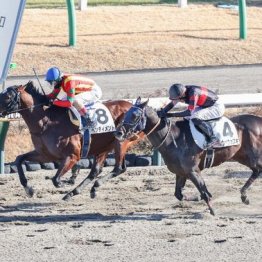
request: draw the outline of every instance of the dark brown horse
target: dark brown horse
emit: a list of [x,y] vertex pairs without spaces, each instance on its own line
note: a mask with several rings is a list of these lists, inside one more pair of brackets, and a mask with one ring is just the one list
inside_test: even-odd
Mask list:
[[[60,163],[57,171],[52,180],[55,187],[62,187],[61,177],[75,165],[80,158],[82,143],[82,136],[79,132],[79,128],[71,123],[68,113],[68,109],[54,106],[49,107],[45,106],[48,102],[46,96],[40,93],[34,86],[31,81],[25,85],[9,87],[0,94],[0,114],[5,115],[15,112],[19,112],[27,125],[29,129],[34,147],[33,151],[20,155],[16,159],[16,164],[20,181],[29,197],[33,196],[34,190],[29,186],[22,167],[23,161],[34,161],[42,163],[45,162],[56,161]],[[69,199],[74,195],[79,194],[85,185],[92,181],[98,174],[102,172],[103,165],[108,153],[114,150],[115,154],[116,163],[113,170],[107,177],[97,181],[93,186],[91,196],[95,197],[95,189],[99,186],[106,180],[122,173],[126,170],[125,161],[125,155],[128,148],[137,140],[127,140],[120,143],[114,136],[112,132],[98,134],[93,134],[91,138],[91,144],[89,156],[94,155],[94,161],[89,175],[82,183],[71,192],[64,197],[65,201]],[[127,101],[120,100],[118,101],[109,101],[104,103],[111,113],[116,126],[132,104]]]
[[[187,179],[190,179],[200,192],[201,198],[205,200],[209,208],[210,213],[214,215],[214,212],[210,202],[212,196],[208,191],[204,181],[201,176],[201,172],[204,168],[204,162],[206,151],[199,148],[195,143],[192,137],[188,121],[186,120],[173,123],[164,118],[160,119],[155,111],[151,107],[147,106],[147,102],[142,103],[139,97],[134,105],[125,115],[123,123],[118,126],[116,133],[116,137],[121,140],[126,139],[135,133],[137,125],[144,125],[144,132],[153,146],[158,149],[162,156],[168,169],[172,172],[176,174],[176,181],[175,196],[180,200],[193,200],[193,198],[183,196],[182,191],[185,185]],[[262,170],[262,118],[254,115],[245,114],[234,117],[231,119],[235,125],[241,143],[238,145],[215,149],[215,154],[213,166],[217,166],[228,160],[234,160],[248,167],[252,170],[252,174],[240,191],[243,203],[250,204],[246,194],[247,190],[253,182],[258,177]]]

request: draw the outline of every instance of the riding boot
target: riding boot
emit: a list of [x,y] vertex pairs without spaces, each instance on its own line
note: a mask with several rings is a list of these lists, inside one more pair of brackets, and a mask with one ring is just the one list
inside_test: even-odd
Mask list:
[[206,138],[207,143],[206,147],[210,148],[211,147],[212,147],[219,142],[216,136],[214,135],[212,126],[207,122],[199,119],[192,119],[193,123],[203,132]]
[[95,122],[91,120],[93,119],[90,118],[90,116],[87,112],[86,114],[81,116],[82,126],[82,130],[85,131],[87,129],[94,127]]
[[86,158],[88,154],[90,148],[91,140],[91,134],[90,129],[87,128],[84,132],[83,135],[82,150],[81,154],[81,158]]

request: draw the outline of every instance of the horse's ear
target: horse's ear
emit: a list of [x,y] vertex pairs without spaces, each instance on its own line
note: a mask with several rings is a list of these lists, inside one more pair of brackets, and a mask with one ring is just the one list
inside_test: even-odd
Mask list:
[[19,90],[17,91],[21,91],[20,92],[24,90],[26,87],[26,85],[19,85],[17,89]]
[[143,103],[143,107],[147,106],[148,102],[149,102],[149,98],[144,102]]
[[29,80],[27,84],[24,86],[34,86],[34,82],[31,80]]
[[139,96],[136,101],[135,104],[136,105],[140,105],[141,103],[141,97]]

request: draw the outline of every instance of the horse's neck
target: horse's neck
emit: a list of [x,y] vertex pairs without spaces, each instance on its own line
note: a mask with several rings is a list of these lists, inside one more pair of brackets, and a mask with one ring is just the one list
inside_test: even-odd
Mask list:
[[185,121],[179,121],[174,123],[166,121],[166,122],[162,119],[159,125],[157,127],[157,123],[156,118],[151,116],[147,118],[147,123],[145,132],[147,133],[151,132],[148,138],[152,145],[157,148],[160,144],[161,146],[162,147],[158,150],[164,152],[167,150],[167,146],[174,145],[174,150],[178,147],[182,145],[184,140],[184,136],[189,128],[189,124]]
[[20,112],[19,112],[27,125],[30,131],[36,133],[41,131],[43,124],[43,119],[45,116],[44,110],[42,106],[37,106],[39,103],[36,101],[30,100],[32,101],[26,100],[25,101],[21,95],[21,108]]
[[147,121],[145,129],[145,133],[148,134],[148,138],[151,143],[154,147],[158,147],[162,142],[162,141],[166,140],[169,130],[170,127],[168,123],[163,120],[164,119],[161,120],[155,116],[153,115],[151,115],[147,117]]

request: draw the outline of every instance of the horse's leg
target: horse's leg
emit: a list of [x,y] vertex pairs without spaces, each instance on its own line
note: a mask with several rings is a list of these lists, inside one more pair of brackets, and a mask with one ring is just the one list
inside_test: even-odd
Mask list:
[[248,205],[250,203],[248,198],[247,195],[247,191],[248,189],[251,185],[258,177],[260,175],[261,171],[257,170],[253,170],[253,172],[251,176],[249,178],[245,184],[241,189],[240,191],[241,195],[241,199],[243,203]]
[[79,174],[80,173],[80,169],[76,163],[72,168],[71,171],[71,173],[72,171],[71,176],[68,180],[69,181],[65,181],[69,184],[74,185],[76,180],[76,178]]
[[207,189],[207,188],[203,179],[201,176],[201,175],[200,171],[196,171],[194,170],[190,172],[189,177],[190,179],[197,188],[200,193],[201,197],[201,199],[204,199],[208,206],[210,213],[210,214],[215,215],[214,211],[211,205],[211,198],[212,196]]
[[102,168],[106,157],[105,155],[104,158],[99,158],[97,155],[95,158],[89,174],[78,186],[68,193],[63,197],[63,200],[68,201],[74,196],[80,194],[85,187],[96,177],[102,172]]
[[28,185],[28,182],[26,178],[22,167],[22,163],[26,160],[30,161],[41,162],[43,156],[38,153],[38,152],[34,150],[27,153],[21,155],[17,157],[15,161],[17,168],[20,181],[20,182],[24,188],[27,195],[27,196],[31,197],[34,195],[34,191],[32,187]]
[[186,183],[186,178],[184,176],[176,175],[176,181],[175,192],[174,194],[176,198],[180,201],[184,200],[183,199],[183,196],[182,191]]
[[101,178],[97,179],[92,187],[90,192],[90,196],[91,198],[95,198],[96,196],[96,191],[98,187],[99,187],[109,180],[125,172],[126,170],[125,156],[128,149],[133,143],[134,142],[131,143],[127,140],[123,142],[118,142],[120,141],[116,140],[114,149],[115,153],[115,160],[116,162],[113,170],[108,174]]
[[61,181],[61,177],[67,172],[75,165],[78,160],[76,156],[74,155],[69,155],[71,156],[67,156],[63,161],[62,160],[55,175],[52,179],[52,181],[55,187],[60,187],[64,184]]
[[198,196],[192,196],[184,195],[182,192],[183,188],[184,189],[186,182],[187,179],[183,176],[176,175],[176,183],[175,192],[174,194],[176,198],[180,201],[184,200],[187,201],[200,201],[200,197]]

